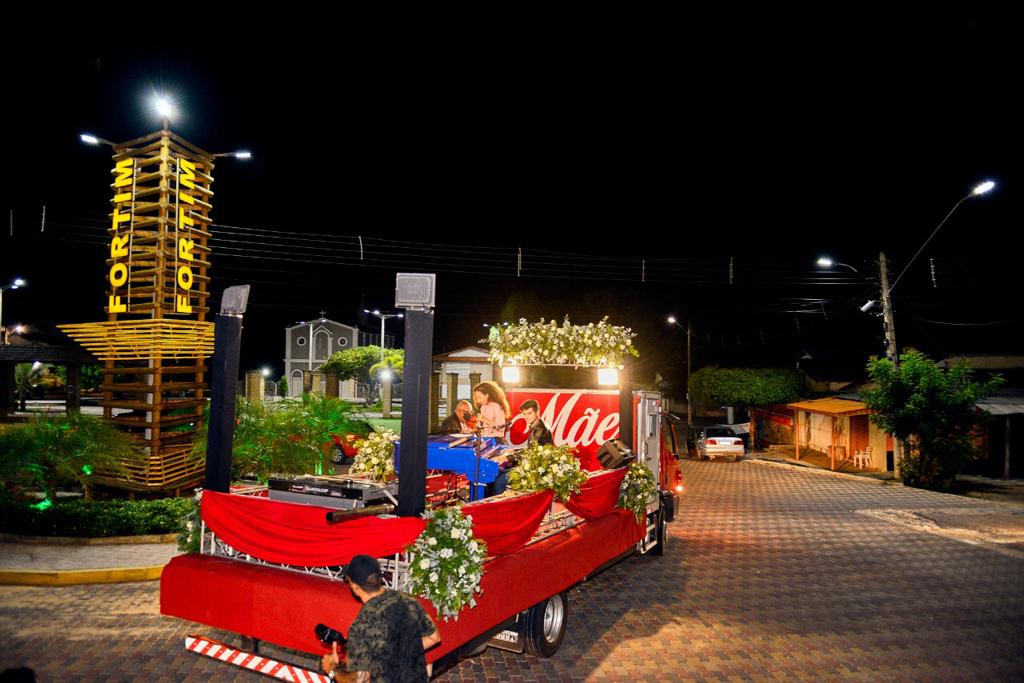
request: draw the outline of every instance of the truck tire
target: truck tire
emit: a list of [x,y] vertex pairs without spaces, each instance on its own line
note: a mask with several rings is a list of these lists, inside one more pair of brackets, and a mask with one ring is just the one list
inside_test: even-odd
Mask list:
[[568,604],[567,593],[563,592],[552,596],[529,609],[526,616],[524,626],[524,643],[526,652],[544,658],[550,657],[556,653],[564,638],[568,616]]
[[651,549],[650,554],[654,556],[663,556],[665,553],[665,545],[667,537],[667,520],[662,507],[659,507],[657,515],[656,538],[656,545]]

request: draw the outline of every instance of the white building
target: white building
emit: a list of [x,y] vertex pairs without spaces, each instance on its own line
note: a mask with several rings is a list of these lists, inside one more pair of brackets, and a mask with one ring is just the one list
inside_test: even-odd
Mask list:
[[[293,397],[302,395],[303,383],[303,371],[317,372],[333,353],[354,347],[380,344],[380,335],[363,331],[355,327],[321,317],[317,320],[301,322],[286,328],[286,343],[284,365],[289,387],[289,396]],[[340,383],[339,397],[352,398],[356,397],[356,384],[354,380],[347,380]],[[385,335],[385,347],[393,347],[395,340],[392,335]]]
[[493,370],[493,365],[489,359],[489,354],[487,350],[475,346],[471,346],[446,353],[433,356],[434,370],[440,372],[441,398],[451,408],[455,403],[448,403],[448,373],[454,373],[458,375],[458,394],[455,399],[471,399],[472,386],[470,374],[480,374],[480,381],[489,381],[494,379]]

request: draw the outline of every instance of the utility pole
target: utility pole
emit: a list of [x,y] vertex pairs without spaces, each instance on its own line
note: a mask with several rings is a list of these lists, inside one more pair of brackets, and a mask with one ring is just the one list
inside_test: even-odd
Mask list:
[[692,335],[693,331],[690,317],[688,313],[687,326],[687,351],[686,374],[687,385],[686,388],[687,414],[687,429],[689,430],[692,425],[692,407],[690,393],[690,382],[692,358]]
[[[895,369],[899,369],[899,357],[895,338],[894,323],[890,297],[890,289],[888,279],[886,255],[882,251],[879,256],[880,279],[881,285],[881,297],[886,345],[886,352]],[[894,474],[899,478],[900,464],[902,456],[902,445],[898,438],[894,438],[893,445]]]

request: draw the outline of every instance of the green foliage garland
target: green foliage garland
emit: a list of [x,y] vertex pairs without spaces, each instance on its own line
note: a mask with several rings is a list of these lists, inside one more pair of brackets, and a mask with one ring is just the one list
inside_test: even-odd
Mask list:
[[413,593],[430,600],[444,620],[457,619],[460,611],[467,603],[471,608],[476,606],[475,596],[481,592],[480,583],[483,573],[483,563],[486,557],[486,543],[472,537],[472,518],[462,514],[459,508],[450,507],[423,513],[428,522],[424,531],[408,549],[410,553],[410,586]]
[[573,493],[577,493],[587,478],[571,448],[564,445],[560,446],[531,444],[520,452],[520,463],[508,472],[508,486],[515,491],[536,491],[551,490],[560,501],[566,502]]
[[608,324],[606,316],[598,324],[573,325],[567,316],[560,326],[555,320],[546,322],[543,318],[537,323],[529,323],[524,317],[516,324],[496,325],[490,328],[489,338],[480,342],[489,344],[491,361],[500,364],[549,364],[583,366],[609,366],[622,367],[625,358],[630,355],[638,357],[639,353],[633,345],[633,339],[636,335],[630,328]]
[[646,513],[647,506],[657,493],[657,487],[653,473],[642,463],[635,462],[630,464],[621,486],[618,507],[632,511],[636,516],[638,521],[642,521]]
[[395,475],[394,458],[394,442],[400,438],[393,430],[385,429],[378,432],[371,432],[366,439],[356,442],[358,452],[351,466],[350,472],[368,474],[376,481],[387,481]]

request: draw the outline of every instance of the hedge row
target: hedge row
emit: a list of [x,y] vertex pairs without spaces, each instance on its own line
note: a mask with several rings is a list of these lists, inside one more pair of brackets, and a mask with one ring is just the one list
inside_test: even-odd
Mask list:
[[117,500],[89,502],[78,500],[60,502],[45,510],[37,510],[24,503],[0,501],[0,532],[23,535],[44,536],[99,537],[173,533],[181,530],[184,516],[191,510],[192,502],[189,498],[134,501]]

